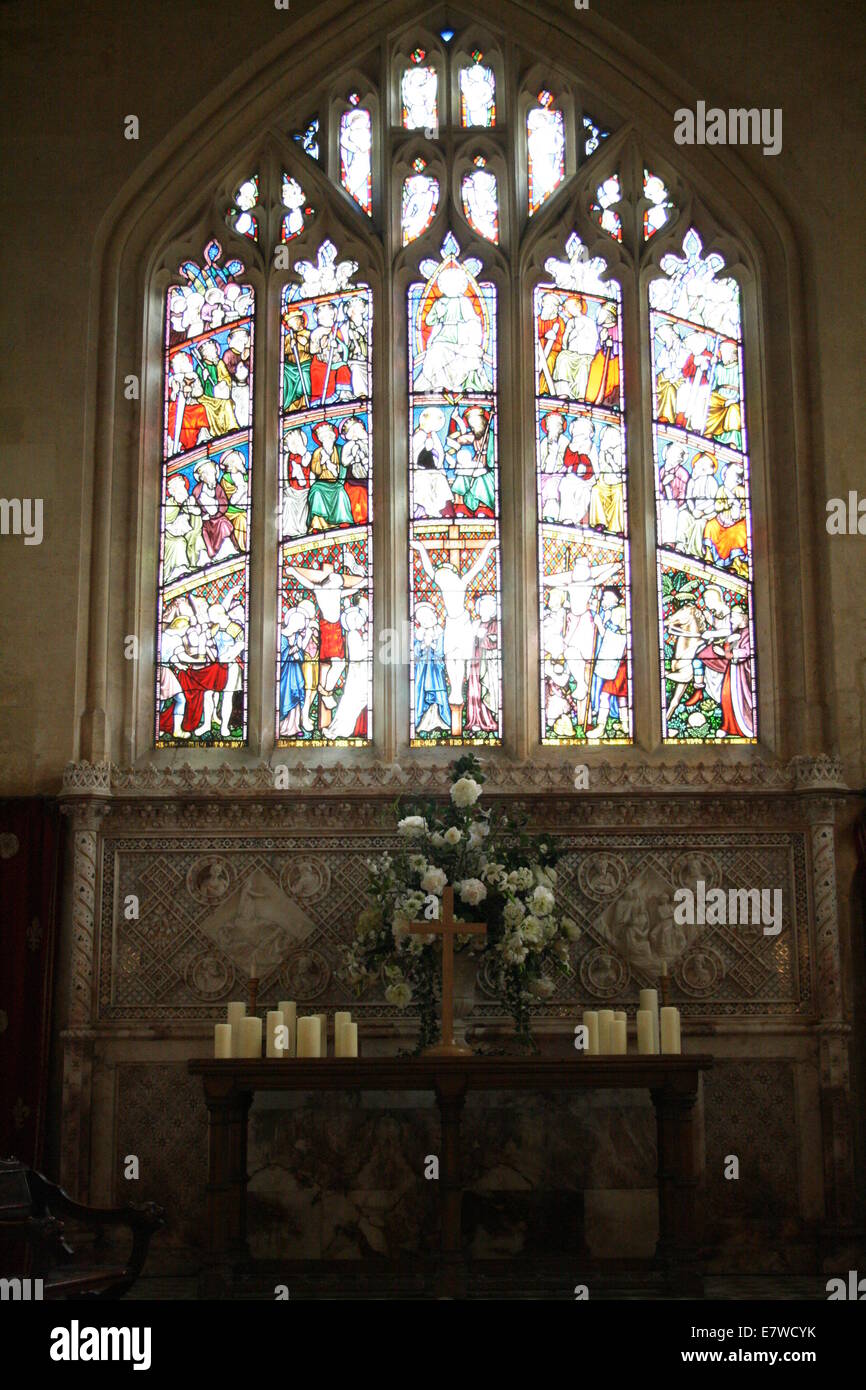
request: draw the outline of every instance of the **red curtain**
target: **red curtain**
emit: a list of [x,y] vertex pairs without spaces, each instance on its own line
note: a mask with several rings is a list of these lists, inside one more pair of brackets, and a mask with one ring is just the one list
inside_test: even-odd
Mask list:
[[40,1167],[44,1135],[49,1059],[52,989],[59,898],[60,826],[59,808],[53,800],[36,798],[0,800],[0,1157],[14,1156],[29,1165]]

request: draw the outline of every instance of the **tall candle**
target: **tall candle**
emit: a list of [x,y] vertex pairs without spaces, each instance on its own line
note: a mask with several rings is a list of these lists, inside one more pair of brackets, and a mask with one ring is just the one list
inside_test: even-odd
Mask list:
[[600,1054],[609,1054],[611,1050],[611,1026],[614,1020],[614,1011],[609,1009],[603,1009],[598,1011],[599,1051]]
[[335,1041],[335,1057],[356,1058],[358,1054],[358,1024],[348,1021],[342,1021],[336,1026]]
[[334,1016],[335,1038],[336,1040],[336,1032],[342,1023],[352,1023],[351,1011],[337,1011]]
[[328,1047],[328,1035],[327,1014],[323,1013],[318,1015],[321,1027],[321,1056],[327,1057]]
[[244,1058],[261,1058],[262,1050],[262,1020],[258,1017],[247,1017],[240,1019],[240,1056]]
[[655,1053],[655,1028],[653,1012],[649,1009],[642,1008],[637,1011],[637,1038],[639,1054],[647,1055]]
[[317,1058],[321,1056],[321,1021],[318,1015],[299,1017],[297,1023],[297,1058]]
[[681,1054],[682,1050],[681,1041],[681,1016],[679,1008],[675,1009],[675,1050],[677,1054]]
[[679,1037],[679,1028],[678,1011],[675,1007],[665,1006],[660,1009],[660,1025],[661,1053],[666,1054],[674,1054],[680,1052]]
[[288,1031],[288,1044],[284,1056],[296,1056],[296,1041],[297,1007],[295,1001],[280,1001],[277,1008],[282,1012],[285,1025]]
[[658,991],[654,989],[641,989],[639,996],[639,1010],[650,1011],[653,1021],[653,1045],[650,1051],[658,1053],[660,1049],[659,1018],[658,1013]]
[[583,1015],[583,1023],[587,1030],[587,1043],[585,1051],[589,1055],[597,1055],[599,1051],[599,1023],[597,1011],[590,1011],[584,1010]]
[[214,1027],[214,1057],[218,1059],[229,1059],[233,1056],[232,1047],[233,1028],[229,1023],[217,1023]]
[[241,1056],[240,1047],[240,1022],[246,1014],[246,1002],[229,1002],[227,1012],[227,1020],[232,1029],[232,1056],[237,1057]]
[[617,1010],[614,1014],[614,1021],[620,1021],[627,1022],[627,1012],[622,1010]]
[[284,1048],[278,1044],[277,1030],[284,1026],[284,1019],[282,1011],[267,1011],[266,1022],[266,1057],[284,1057]]
[[610,1034],[610,1052],[615,1055],[625,1055],[627,1051],[627,1023],[625,1018],[614,1018],[611,1023]]

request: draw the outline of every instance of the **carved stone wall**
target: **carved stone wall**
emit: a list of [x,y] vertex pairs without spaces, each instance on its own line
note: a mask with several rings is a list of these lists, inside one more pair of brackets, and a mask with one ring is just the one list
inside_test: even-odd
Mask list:
[[[820,1258],[820,1232],[850,1227],[854,1198],[850,1085],[835,881],[834,822],[843,792],[830,766],[800,763],[766,773],[734,774],[725,788],[704,769],[643,775],[632,767],[627,784],[578,795],[549,770],[499,769],[487,789],[527,810],[535,826],[557,833],[565,849],[557,891],[583,931],[573,948],[571,974],[534,1013],[543,1046],[568,1051],[574,1022],[589,1003],[634,1009],[640,987],[657,984],[663,964],[684,1019],[685,1049],[713,1052],[718,1062],[705,1087],[707,1166],[704,1191],[710,1259],[716,1268],[811,1269]],[[162,1201],[173,1214],[158,1259],[194,1261],[205,1160],[204,1108],[185,1071],[185,1059],[211,1050],[212,1026],[231,998],[244,998],[254,952],[263,1004],[287,996],[315,1011],[350,1006],[361,1025],[362,1047],[376,1052],[404,1045],[413,1023],[373,988],[356,1000],[339,978],[340,954],[364,897],[366,860],[394,843],[393,793],[416,786],[405,770],[383,769],[376,785],[319,788],[315,769],[297,794],[278,797],[249,786],[216,793],[182,771],[155,775],[74,768],[66,806],[73,820],[71,947],[64,1046],[63,1179],[93,1201],[128,1198],[121,1158],[136,1152],[143,1170],[137,1195]],[[656,1219],[652,1115],[645,1097],[478,1099],[467,1112],[468,1230],[475,1254],[517,1253],[546,1231],[601,1253],[625,1239],[634,1255],[652,1248]],[[286,1233],[295,1232],[294,1253],[351,1256],[411,1249],[430,1238],[431,1199],[419,1175],[437,1140],[429,1098],[262,1097],[251,1120],[251,1241],[258,1253],[286,1252]],[[700,880],[709,887],[782,890],[782,930],[765,936],[761,925],[676,925],[672,894]],[[495,1044],[508,1022],[482,972],[474,1020],[477,1037]],[[731,1152],[752,1166],[741,1185],[720,1179],[720,1166]],[[436,769],[417,790],[441,792],[443,773]]]

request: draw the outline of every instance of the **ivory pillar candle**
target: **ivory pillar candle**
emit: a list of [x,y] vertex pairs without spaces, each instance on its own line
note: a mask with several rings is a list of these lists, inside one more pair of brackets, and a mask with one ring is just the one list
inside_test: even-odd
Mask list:
[[610,1052],[615,1055],[625,1055],[627,1051],[627,1027],[626,1018],[613,1018],[610,1031]]
[[297,1058],[317,1058],[321,1056],[321,1038],[322,1034],[321,1021],[318,1015],[299,1017],[297,1023]]
[[241,1055],[240,1048],[240,1022],[246,1014],[246,1002],[235,1002],[228,1003],[227,1014],[227,1020],[232,1029],[232,1056],[237,1057]]
[[609,1054],[611,1050],[611,1026],[614,1020],[614,1011],[609,1009],[598,1010],[599,1054]]
[[644,1056],[656,1053],[655,1040],[655,1030],[654,1015],[650,1009],[640,1008],[637,1013],[637,1032],[638,1052]]
[[319,1020],[321,1029],[321,1051],[320,1055],[327,1058],[328,1048],[328,1035],[327,1014],[323,1013],[316,1016]]
[[227,1023],[219,1023],[214,1026],[214,1057],[218,1059],[229,1059],[233,1056],[232,1046],[233,1030],[231,1025]]
[[335,1038],[336,1041],[336,1033],[342,1023],[352,1023],[351,1011],[337,1011],[334,1016]]
[[678,1007],[675,1011],[675,1050],[677,1054],[681,1054],[682,1050],[681,1041],[681,1015]]
[[335,1040],[335,1056],[345,1058],[356,1058],[358,1054],[358,1025],[349,1021],[342,1021],[336,1025]]
[[658,991],[654,989],[641,989],[639,996],[639,1010],[651,1012],[653,1023],[653,1045],[650,1051],[658,1053],[660,1049],[659,1018],[658,1013]]
[[244,1016],[240,1022],[240,1056],[244,1058],[261,1058],[262,1052],[262,1035],[263,1031],[262,1020],[258,1017]]
[[588,1055],[597,1055],[599,1051],[599,1036],[598,1015],[597,1011],[590,1011],[584,1010],[583,1015],[583,1023],[587,1030],[587,1045],[585,1050]]
[[278,1045],[277,1030],[284,1026],[284,1018],[282,1012],[278,1011],[268,1011],[266,1017],[266,1057],[282,1057],[286,1054],[284,1048]]
[[660,1009],[660,1025],[661,1053],[666,1054],[675,1054],[680,1052],[679,1025],[678,1010],[674,1007],[667,1006]]
[[296,1056],[296,1048],[297,1008],[295,1001],[279,1001],[278,1008],[283,1015],[283,1020],[288,1032],[288,1045],[284,1056]]
[[627,1022],[627,1015],[626,1011],[620,1010],[614,1012],[614,1021],[620,1021]]

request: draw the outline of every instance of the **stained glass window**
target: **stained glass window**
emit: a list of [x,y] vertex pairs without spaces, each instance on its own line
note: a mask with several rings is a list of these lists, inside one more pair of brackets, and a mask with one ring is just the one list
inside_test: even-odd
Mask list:
[[306,218],[313,215],[314,210],[308,203],[303,189],[298,181],[284,172],[282,173],[281,196],[283,206],[288,210],[282,219],[281,240],[285,243],[300,235],[306,225]]
[[529,215],[533,215],[561,183],[565,175],[565,129],[563,113],[555,109],[552,92],[544,90],[539,93],[537,106],[530,109],[527,116],[527,150]]
[[420,262],[425,281],[410,285],[408,300],[410,387],[410,569],[412,644],[411,679],[411,739],[414,746],[500,743],[502,734],[501,648],[497,426],[497,331],[495,286],[477,279],[481,266],[477,260],[461,258],[457,240],[449,232],[441,249],[441,259]]
[[295,133],[293,137],[295,141],[299,143],[306,154],[311,158],[318,161],[320,156],[319,145],[319,118],[311,118],[303,129]]
[[258,239],[258,224],[253,212],[259,201],[259,177],[255,175],[242,183],[235,194],[230,221],[234,230],[254,241]]
[[369,110],[354,104],[342,114],[340,124],[340,168],[343,187],[367,215],[372,215],[372,120]]
[[622,225],[620,216],[615,207],[620,203],[622,197],[620,181],[618,175],[614,174],[598,187],[596,193],[596,201],[591,206],[591,210],[602,228],[618,241],[622,242]]
[[165,381],[157,641],[156,746],[241,746],[247,739],[248,550],[252,448],[254,289],[238,280],[245,268],[238,259],[221,264],[222,248],[213,240],[205,248],[201,266],[191,261],[180,266],[185,283],[171,287],[167,293],[165,325]]
[[599,127],[590,116],[584,114],[583,119],[584,143],[584,158],[590,158],[599,147],[601,141],[608,138],[609,132]]
[[643,176],[643,191],[651,206],[645,209],[643,219],[643,236],[645,241],[649,240],[660,228],[666,224],[673,210],[673,203],[666,187],[661,179],[644,169]]
[[666,742],[755,742],[757,732],[749,462],[745,420],[740,295],[736,280],[720,275],[725,263],[718,253],[704,257],[698,231],[690,229],[683,240],[683,256],[668,254],[660,262],[666,277],[652,281],[649,292],[653,390],[653,427],[656,493],[663,733]]
[[294,267],[300,282],[285,286],[282,296],[281,328],[279,557],[277,703],[277,739],[280,745],[363,745],[371,740],[372,682],[372,448],[372,298],[368,286],[353,284],[357,263],[337,260],[336,248],[327,240],[319,249],[316,263],[301,261]]
[[462,68],[459,75],[460,97],[460,122],[463,127],[494,127],[496,118],[495,79],[493,69],[483,63],[483,54],[477,50],[472,55],[472,65]]
[[486,169],[483,156],[477,156],[474,161],[476,168],[463,176],[461,187],[463,211],[468,222],[477,233],[494,243],[499,242],[499,213],[496,175]]
[[413,173],[405,178],[402,193],[401,214],[402,244],[406,246],[427,230],[433,220],[438,206],[440,194],[439,183],[435,177],[425,174],[426,161],[419,157],[413,161]]
[[544,744],[567,744],[589,740],[622,744],[632,739],[631,631],[623,377],[621,293],[617,284],[603,280],[604,260],[592,260],[574,233],[566,244],[566,260],[549,259],[545,266],[552,279],[536,288],[534,300],[536,335],[536,433],[539,529],[541,668],[541,737]]
[[402,122],[405,129],[414,130],[436,131],[438,127],[438,76],[435,67],[425,64],[426,52],[422,49],[415,49],[411,55],[410,64],[404,71],[401,82]]

